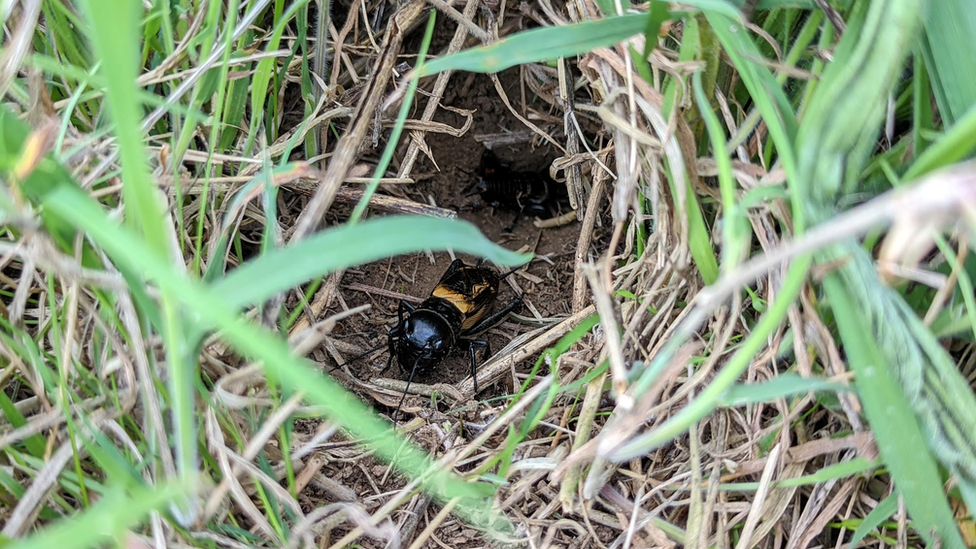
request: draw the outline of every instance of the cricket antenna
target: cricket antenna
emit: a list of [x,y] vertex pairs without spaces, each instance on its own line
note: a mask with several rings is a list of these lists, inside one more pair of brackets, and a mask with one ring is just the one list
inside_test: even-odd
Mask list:
[[383,348],[386,344],[381,342],[380,344],[353,358],[341,364],[332,367],[329,371],[330,373],[335,370],[343,366],[346,366],[355,362]]

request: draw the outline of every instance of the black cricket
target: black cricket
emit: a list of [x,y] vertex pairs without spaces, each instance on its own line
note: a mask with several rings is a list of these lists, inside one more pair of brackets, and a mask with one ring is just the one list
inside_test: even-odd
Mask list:
[[466,197],[480,195],[480,199],[461,209],[472,209],[484,206],[515,211],[516,216],[504,232],[512,232],[521,216],[527,214],[543,217],[557,215],[561,197],[566,194],[565,187],[552,180],[545,174],[529,171],[513,171],[498,159],[491,150],[485,150],[482,156],[481,162],[475,172],[475,180],[461,192]]
[[409,368],[410,373],[406,387],[393,417],[395,421],[415,374],[433,369],[454,349],[466,345],[469,352],[475,393],[478,392],[476,346],[482,349],[482,362],[491,354],[489,341],[471,337],[496,325],[521,304],[522,296],[518,295],[498,311],[489,314],[498,294],[500,282],[515,270],[500,276],[480,261],[474,266],[466,265],[461,259],[455,259],[427,298],[416,308],[408,302],[401,300],[398,309],[398,324],[389,332],[388,345],[390,355],[384,372],[389,369],[395,357],[401,371]]

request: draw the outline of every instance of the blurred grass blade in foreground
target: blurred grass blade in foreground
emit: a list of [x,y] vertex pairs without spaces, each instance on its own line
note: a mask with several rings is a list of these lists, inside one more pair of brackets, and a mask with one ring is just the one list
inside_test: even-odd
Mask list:
[[[221,332],[224,339],[243,355],[260,362],[265,369],[274,369],[274,376],[292,392],[304,392],[309,400],[324,407],[332,417],[353,435],[366,443],[383,458],[411,477],[425,479],[422,484],[437,497],[445,502],[456,497],[463,499],[457,510],[474,523],[486,528],[494,524],[489,514],[491,486],[484,483],[468,483],[432,464],[425,453],[391,429],[390,425],[353,395],[309,365],[307,361],[293,356],[287,345],[279,338],[241,318],[209,288],[174,270],[170,265],[144,250],[137,236],[107,219],[101,209],[76,187],[62,185],[44,195],[43,205],[81,228],[118,263],[140,272],[179,298],[180,304],[187,312],[205,325],[213,326]],[[455,231],[450,233],[453,246],[464,250],[466,240],[471,239],[472,232]],[[516,259],[513,263],[524,261],[524,257],[509,252],[508,256],[497,254],[497,258]],[[458,221],[436,220],[442,223],[462,225]],[[352,229],[370,228],[368,223],[363,223]],[[424,247],[427,243],[414,242],[416,248]]]
[[972,63],[976,56],[976,10],[971,0],[941,0],[928,2],[925,10],[924,37],[921,41],[921,51],[932,76],[933,89],[940,113],[947,126],[957,123],[976,103],[976,64]]

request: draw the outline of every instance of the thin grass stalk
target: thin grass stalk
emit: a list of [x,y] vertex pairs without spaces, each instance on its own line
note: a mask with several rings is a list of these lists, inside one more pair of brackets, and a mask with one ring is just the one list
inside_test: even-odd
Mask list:
[[405,94],[387,145],[375,169],[371,180],[365,188],[361,199],[354,209],[349,219],[348,224],[356,224],[365,212],[373,195],[378,188],[380,179],[383,177],[396,149],[403,130],[407,115],[413,105],[413,100],[424,66],[426,57],[433,34],[437,11],[432,9],[418,55],[416,66],[412,72],[409,84]]

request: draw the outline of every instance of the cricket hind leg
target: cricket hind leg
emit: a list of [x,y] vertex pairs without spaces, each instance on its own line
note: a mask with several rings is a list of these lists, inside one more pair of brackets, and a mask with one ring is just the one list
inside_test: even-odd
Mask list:
[[516,295],[510,302],[500,309],[487,316],[476,324],[471,328],[465,331],[462,335],[473,334],[483,331],[499,323],[509,314],[513,312],[522,305],[524,298],[522,295]]
[[[482,320],[469,330],[465,331],[465,334],[474,334],[487,329],[499,323],[509,314],[522,304],[523,299],[522,295],[518,295],[502,308]],[[483,362],[489,358],[491,354],[490,343],[485,339],[474,339],[464,338],[459,340],[468,344],[471,367],[471,371],[474,387],[474,394],[478,393],[477,369],[478,364],[475,347],[481,347],[483,350],[481,360]]]

